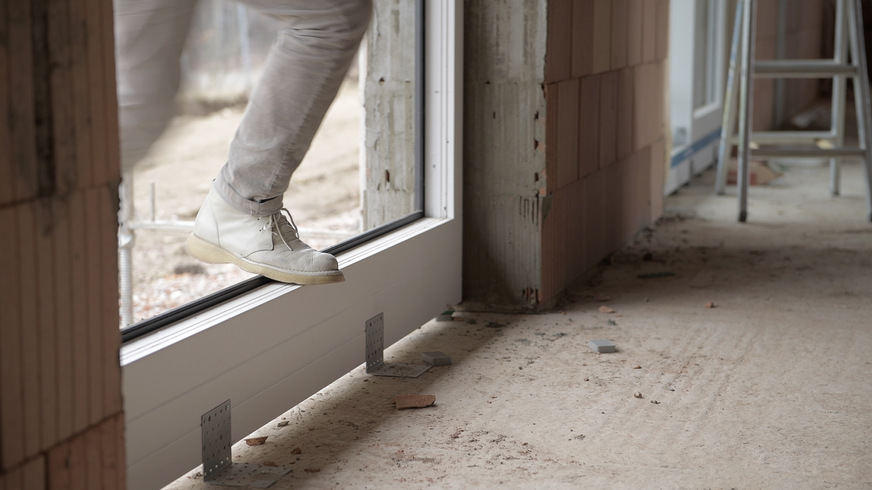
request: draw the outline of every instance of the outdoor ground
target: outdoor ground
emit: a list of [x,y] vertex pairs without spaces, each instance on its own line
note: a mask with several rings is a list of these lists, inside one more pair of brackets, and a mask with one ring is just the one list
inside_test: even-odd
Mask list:
[[[264,445],[235,444],[233,461],[291,471],[268,488],[857,488],[872,488],[872,277],[872,225],[867,220],[860,166],[845,166],[842,198],[828,196],[826,168],[819,166],[784,167],[784,175],[769,186],[751,189],[749,223],[736,223],[736,197],[713,195],[711,170],[667,200],[666,217],[627,248],[615,254],[592,281],[572,289],[559,309],[541,314],[517,315],[458,312],[452,322],[430,322],[386,351],[387,362],[421,363],[422,351],[442,351],[452,357],[452,365],[432,368],[417,379],[374,377],[358,368],[250,436],[267,436]],[[428,408],[397,410],[391,402],[399,394],[433,394],[437,402]],[[207,489],[199,467],[170,485],[170,489]],[[587,344],[599,338],[615,342],[617,353],[597,355]]]

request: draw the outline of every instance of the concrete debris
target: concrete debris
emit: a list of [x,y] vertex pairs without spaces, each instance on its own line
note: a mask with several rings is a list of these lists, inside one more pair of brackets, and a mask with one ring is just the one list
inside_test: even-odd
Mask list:
[[616,352],[616,347],[614,343],[608,340],[591,340],[589,343],[589,347],[596,352],[601,353],[611,353]]
[[605,305],[602,305],[598,308],[599,312],[608,314],[615,313],[615,310]]
[[639,393],[638,391],[634,393],[634,397],[639,399],[643,398],[643,396],[640,391]]
[[245,439],[245,443],[249,446],[256,446],[263,445],[266,441],[268,437],[269,436],[263,436],[259,437],[249,438]]

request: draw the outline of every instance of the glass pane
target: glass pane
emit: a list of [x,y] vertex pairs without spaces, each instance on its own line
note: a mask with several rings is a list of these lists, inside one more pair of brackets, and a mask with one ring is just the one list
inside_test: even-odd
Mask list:
[[[177,110],[161,136],[127,174],[122,189],[122,219],[133,238],[121,234],[121,327],[147,319],[255,276],[230,264],[207,264],[188,255],[184,247],[199,208],[228,157],[229,146],[242,119],[250,92],[259,79],[267,53],[282,25],[273,18],[229,0],[202,1],[194,13],[181,61],[182,83],[177,99]],[[369,30],[303,160],[294,173],[283,199],[304,241],[314,248],[324,250],[376,227],[405,217],[420,210],[418,190],[416,83],[416,3],[376,0]]]
[[694,69],[694,96],[693,105],[695,109],[714,103],[717,99],[717,68],[716,64],[718,57],[716,52],[717,46],[717,6],[713,3],[717,0],[696,0],[695,20]]

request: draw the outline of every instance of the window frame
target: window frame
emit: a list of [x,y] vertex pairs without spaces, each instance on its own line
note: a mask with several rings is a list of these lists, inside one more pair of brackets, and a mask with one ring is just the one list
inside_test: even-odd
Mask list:
[[394,231],[337,255],[347,280],[340,284],[304,287],[271,282],[123,344],[120,352],[125,402],[128,486],[132,489],[161,487],[201,463],[200,415],[229,399],[232,406],[232,442],[239,440],[365,362],[365,321],[383,312],[385,346],[389,346],[461,299],[462,209],[461,195],[462,133],[462,0],[443,2],[424,2],[424,188],[424,217]]

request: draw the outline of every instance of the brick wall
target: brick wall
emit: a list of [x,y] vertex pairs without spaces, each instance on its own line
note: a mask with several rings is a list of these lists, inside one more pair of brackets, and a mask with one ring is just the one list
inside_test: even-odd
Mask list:
[[465,5],[464,78],[464,300],[468,307],[506,310],[537,309],[550,306],[560,293],[661,214],[666,160],[664,129],[666,58],[668,50],[668,0],[562,0],[514,2],[466,0]]
[[545,86],[547,105],[546,132],[546,186],[540,191],[548,205],[541,206],[541,288],[538,302],[547,303],[607,255],[629,241],[638,231],[661,215],[664,177],[666,166],[665,127],[665,98],[668,45],[668,0],[551,0],[549,4]]
[[116,222],[118,171],[117,132],[111,0],[72,0],[64,3],[45,0],[15,0],[0,7],[0,109],[4,122],[0,127],[0,395],[0,488],[5,490],[53,488],[124,488],[124,453],[119,354]]
[[[832,29],[833,17],[827,15],[823,0],[791,0],[783,13],[779,12],[779,0],[758,0],[756,24],[756,58],[761,60],[777,58],[777,35],[778,15],[785,15],[784,59],[813,59],[833,55],[821,53],[823,46],[832,42],[825,43],[821,36],[825,28]],[[779,121],[775,112],[775,79],[754,79],[754,110],[753,129],[777,129],[783,121]],[[783,102],[785,119],[805,109],[820,97],[820,81],[813,79],[783,80],[784,91]]]
[[[662,214],[664,182],[668,156],[666,100],[669,0],[551,0],[547,1],[466,0],[464,55],[464,300],[473,307],[515,310],[548,307],[567,286],[584,277],[605,256],[620,247]],[[787,57],[819,57],[822,0],[788,1],[791,12],[786,25]],[[757,51],[761,59],[774,56],[778,0],[759,1]],[[754,129],[772,128],[774,87],[773,80],[756,80]],[[805,108],[817,98],[817,81],[799,81],[786,84],[785,117]],[[732,17],[734,2],[727,8]]]

